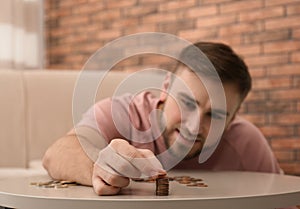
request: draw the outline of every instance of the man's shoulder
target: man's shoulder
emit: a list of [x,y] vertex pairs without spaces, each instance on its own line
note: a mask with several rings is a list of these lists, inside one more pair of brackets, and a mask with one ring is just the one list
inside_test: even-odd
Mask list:
[[227,141],[232,145],[236,145],[240,146],[243,145],[245,146],[251,144],[256,144],[257,146],[257,143],[261,144],[265,143],[266,140],[259,128],[257,127],[252,123],[246,119],[240,116],[237,116],[232,122],[228,128],[224,133],[224,139]]
[[231,123],[228,128],[225,132],[226,133],[233,133],[242,134],[246,132],[246,133],[251,135],[252,134],[261,134],[260,130],[256,127],[253,123],[246,119],[241,116],[236,116],[234,120]]
[[130,93],[126,93],[121,95],[114,95],[111,97],[106,98],[97,102],[95,105],[98,107],[106,106],[106,105],[110,106],[114,105],[121,106],[126,106],[126,108],[129,104],[133,105],[152,106],[152,105],[157,103],[158,99],[158,98],[154,96],[154,94],[148,91],[142,91],[142,92],[135,94]]

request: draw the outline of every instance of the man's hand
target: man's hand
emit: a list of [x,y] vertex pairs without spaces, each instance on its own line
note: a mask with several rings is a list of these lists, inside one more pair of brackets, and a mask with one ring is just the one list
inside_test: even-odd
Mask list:
[[119,139],[114,139],[108,146],[99,152],[99,155],[94,167],[92,179],[92,183],[95,191],[98,195],[112,195],[116,194],[124,187],[128,186],[131,178],[137,178],[155,176],[159,174],[164,174],[166,173],[163,169],[161,164],[155,156],[150,150],[142,149],[138,149],[131,145],[125,140]]

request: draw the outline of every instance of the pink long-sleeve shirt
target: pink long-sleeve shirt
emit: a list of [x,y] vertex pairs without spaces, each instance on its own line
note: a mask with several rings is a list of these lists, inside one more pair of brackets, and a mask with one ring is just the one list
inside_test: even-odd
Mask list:
[[[81,121],[76,127],[86,126],[93,129],[100,133],[108,144],[113,138],[123,138],[127,140],[133,145],[139,148],[144,148],[152,150],[156,155],[165,151],[166,147],[162,137],[158,135],[159,131],[158,124],[152,121],[157,121],[154,114],[150,113],[157,108],[159,99],[149,92],[143,92],[135,96],[128,94],[113,99],[107,98],[97,103],[84,114]],[[224,170],[232,170],[251,171],[280,173],[282,172],[273,154],[267,141],[258,128],[251,123],[240,117],[236,117],[224,133],[217,148],[208,160],[203,163],[199,164],[197,157],[189,160],[184,160],[178,163],[174,168],[181,169]]]

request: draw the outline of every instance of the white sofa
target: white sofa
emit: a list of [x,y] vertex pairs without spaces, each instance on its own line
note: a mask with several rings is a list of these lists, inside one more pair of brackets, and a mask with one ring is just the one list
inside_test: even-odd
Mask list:
[[[151,71],[151,73],[146,72],[147,76],[133,77],[129,79],[132,74],[117,72],[111,72],[108,74],[104,74],[98,71],[84,71],[60,70],[27,70],[23,71],[7,70],[0,70],[0,96],[1,100],[0,117],[0,167],[2,171],[6,168],[12,168],[27,169],[32,167],[36,167],[35,160],[40,161],[48,146],[71,129],[73,125],[72,102],[75,87],[82,89],[84,95],[89,94],[88,86],[101,84],[97,93],[96,100],[107,97],[112,95],[121,82],[126,78],[130,81],[118,89],[122,92],[135,91],[130,89],[135,88],[140,85],[142,88],[150,85],[146,82],[156,82],[158,88],[161,84],[163,77]],[[75,117],[79,118],[81,114],[88,108],[88,104],[82,106]],[[99,75],[105,76],[104,81]]]

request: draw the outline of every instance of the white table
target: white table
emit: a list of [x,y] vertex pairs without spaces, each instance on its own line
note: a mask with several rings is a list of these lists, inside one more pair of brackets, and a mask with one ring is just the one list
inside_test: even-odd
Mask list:
[[0,206],[22,209],[82,209],[87,208],[91,209],[110,208],[150,209],[161,208],[165,209],[184,208],[201,208],[218,209],[222,208],[239,209],[255,209],[283,207],[300,204],[300,177],[283,175],[249,172],[170,172],[168,176],[188,175],[192,177],[202,178],[208,187],[201,188],[188,187],[175,181],[170,182],[170,196],[155,196],[155,183],[151,183],[131,182],[128,188],[124,189],[120,195],[112,196],[97,196],[91,187],[79,186],[73,186],[61,189],[47,188],[41,188],[29,184],[32,182],[46,181],[50,179],[47,175],[23,175],[0,178]]

